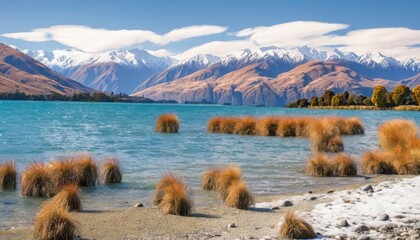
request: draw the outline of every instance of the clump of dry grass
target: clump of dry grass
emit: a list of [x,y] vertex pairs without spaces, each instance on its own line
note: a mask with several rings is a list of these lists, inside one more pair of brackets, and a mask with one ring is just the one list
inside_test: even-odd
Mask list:
[[222,117],[214,117],[210,119],[207,125],[207,131],[210,133],[220,133],[220,125],[224,118]]
[[276,136],[277,129],[279,124],[278,117],[270,116],[266,117],[264,117],[258,120],[256,129],[257,135],[266,136]]
[[359,118],[355,117],[350,117],[352,118],[345,119],[345,126],[344,131],[346,135],[353,135],[364,134],[364,126],[362,122]]
[[65,208],[55,205],[48,201],[42,206],[40,210],[37,214],[35,218],[34,231],[34,238],[44,240],[59,240],[57,239],[70,240],[75,239],[79,233],[79,224],[73,214],[69,212]]
[[77,185],[73,184],[69,185],[67,185],[62,187],[58,193],[50,200],[53,205],[62,207],[66,208],[69,211],[73,212],[74,211],[80,211],[82,210],[82,206],[80,198],[80,189]]
[[52,180],[55,186],[59,188],[62,186],[72,184],[77,184],[79,180],[78,178],[78,174],[76,170],[75,163],[72,158],[68,157],[67,157],[60,160],[55,161],[51,161],[49,164],[49,171],[51,175]]
[[298,117],[295,119],[296,129],[296,136],[299,137],[308,137],[309,135],[309,128],[310,124],[314,119],[310,117]]
[[242,180],[242,176],[241,172],[239,168],[235,166],[231,166],[221,171],[217,180],[217,184],[216,182],[217,190],[224,201],[227,197],[229,192],[228,193],[228,189],[232,184],[234,182],[240,180]]
[[119,162],[116,158],[114,158],[108,157],[110,158],[106,158],[100,170],[100,178],[102,183],[105,184],[120,183],[122,180],[122,174]]
[[418,141],[418,129],[415,123],[409,120],[397,119],[398,120],[393,120],[384,123],[379,127],[378,132],[379,144],[381,148],[387,151],[389,150],[391,151],[396,148],[400,148],[409,149],[413,148],[413,144],[415,146]]
[[396,172],[391,162],[387,160],[386,156],[384,153],[377,151],[372,151],[370,152],[366,152],[362,157],[361,165],[362,173],[365,174],[395,174]]
[[246,184],[241,180],[234,180],[230,185],[227,190],[227,196],[225,200],[225,204],[230,207],[232,207],[240,209],[248,209],[249,207],[250,206],[254,204],[254,199]]
[[312,142],[312,146],[314,151],[327,152],[331,152],[335,153],[343,151],[344,149],[343,143],[339,134],[339,129],[326,119],[320,119],[318,120],[314,120],[311,125],[309,129],[309,136]]
[[220,169],[208,169],[202,176],[202,188],[206,190],[215,190],[217,189],[217,185],[218,179],[220,175],[221,171]]
[[282,137],[292,137],[296,136],[296,124],[294,119],[289,117],[281,117],[283,118],[279,118],[278,126],[277,130],[276,135]]
[[49,169],[47,165],[39,162],[34,162],[29,165],[24,171],[22,175],[20,190],[22,195],[27,197],[31,196],[38,197],[51,197],[55,191],[53,181],[50,175]]
[[330,164],[331,166],[331,170],[334,176],[356,176],[357,174],[357,167],[354,161],[349,155],[341,153],[342,154],[338,154],[331,160]]
[[169,173],[162,177],[156,186],[155,191],[155,193],[152,201],[155,206],[157,206],[161,203],[163,198],[165,194],[165,190],[167,186],[173,185],[174,183],[178,181],[178,180],[173,174]]
[[229,134],[233,134],[235,129],[235,127],[238,121],[238,118],[234,117],[224,117],[220,122],[220,133]]
[[249,135],[255,135],[256,133],[256,128],[257,120],[253,117],[242,117],[241,119],[240,117],[235,125],[233,132],[234,134]]
[[155,127],[155,131],[159,133],[177,133],[179,130],[179,122],[178,117],[174,114],[162,114],[157,120]]
[[11,161],[6,161],[5,163],[1,164],[0,165],[0,190],[15,190],[17,183],[16,185],[17,179],[16,181],[17,175],[16,166],[15,162]]
[[333,174],[328,157],[326,154],[316,152],[312,157],[309,158],[309,159],[306,166],[306,171],[307,175],[312,176],[321,177],[332,176]]
[[397,174],[402,175],[416,175],[420,174],[420,150],[418,149],[413,149],[415,150],[405,152],[397,151],[394,156],[394,160],[392,162],[393,167],[394,167]]
[[178,215],[185,216],[191,213],[192,206],[192,202],[187,191],[187,187],[182,180],[172,174],[166,174],[160,181],[156,186],[155,195],[153,200],[154,204],[158,206],[161,211],[166,214]]
[[78,177],[78,185],[83,187],[88,186],[95,186],[97,181],[98,174],[97,165],[95,161],[91,155],[87,153],[82,153],[75,156],[74,155],[75,166]]
[[279,233],[280,237],[284,238],[293,239],[308,239],[315,238],[316,234],[312,226],[304,220],[298,216],[293,212],[289,211],[285,213],[284,217],[284,221],[280,228]]

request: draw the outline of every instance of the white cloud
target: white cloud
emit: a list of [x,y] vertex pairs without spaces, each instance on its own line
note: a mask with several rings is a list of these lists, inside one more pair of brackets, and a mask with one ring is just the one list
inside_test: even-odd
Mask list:
[[98,29],[77,25],[57,25],[46,28],[35,29],[29,32],[9,33],[1,35],[5,37],[34,42],[43,42],[51,40],[58,42],[67,46],[87,52],[100,52],[128,47],[146,42],[150,42],[155,44],[164,45],[173,42],[181,41],[190,38],[214,34],[224,32],[227,28],[219,26],[209,25],[198,25],[175,29],[162,36],[151,31],[139,30],[118,30]]
[[342,51],[351,51],[360,54],[368,52],[378,52],[401,59],[420,56],[420,47],[414,47],[420,44],[420,30],[415,30],[407,28],[375,28],[354,30],[339,34],[335,31],[348,29],[349,25],[338,23],[328,23],[309,21],[298,21],[269,26],[260,26],[243,29],[234,35],[241,40],[225,41],[215,41],[191,48],[175,57],[182,58],[202,53],[207,53],[222,56],[244,48],[269,47],[273,46],[281,48],[288,48],[306,46],[314,47],[324,49],[332,49],[331,46],[335,46]]
[[170,56],[174,54],[173,53],[165,49],[159,49],[157,50],[146,50],[146,51],[155,56],[162,57]]
[[235,36],[242,37],[248,36],[250,41],[254,42],[258,45],[263,46],[271,46],[284,47],[308,45],[312,45],[319,44],[326,34],[339,30],[348,28],[348,24],[330,23],[303,21],[298,21],[294,22],[291,22],[265,27],[248,28],[240,31]]

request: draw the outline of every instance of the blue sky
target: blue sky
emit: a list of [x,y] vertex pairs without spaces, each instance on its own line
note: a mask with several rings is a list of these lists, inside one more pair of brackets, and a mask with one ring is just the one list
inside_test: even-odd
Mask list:
[[[7,0],[2,2],[2,13],[0,17],[0,42],[26,49],[42,49],[49,50],[61,48],[74,48],[88,52],[100,52],[113,49],[122,49],[136,47],[159,52],[155,54],[185,57],[198,53],[209,53],[219,55],[227,54],[230,49],[273,46],[280,47],[291,47],[306,45],[321,48],[337,47],[341,50],[361,52],[368,51],[380,51],[396,57],[420,57],[420,1],[332,1],[328,0],[320,1],[230,1],[226,0],[202,1],[101,1],[97,0],[49,1],[31,1]],[[175,29],[185,30],[164,36]],[[43,29],[34,35],[34,29]],[[197,26],[194,28],[185,28],[190,26]]]

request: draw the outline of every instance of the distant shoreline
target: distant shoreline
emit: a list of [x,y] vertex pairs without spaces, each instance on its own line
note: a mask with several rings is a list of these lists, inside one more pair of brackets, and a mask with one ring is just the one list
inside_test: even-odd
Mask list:
[[350,106],[309,106],[306,108],[311,109],[321,109],[340,110],[386,110],[405,111],[420,111],[420,107],[419,106],[411,105],[406,105],[388,108],[380,108],[373,106],[366,106],[352,105]]

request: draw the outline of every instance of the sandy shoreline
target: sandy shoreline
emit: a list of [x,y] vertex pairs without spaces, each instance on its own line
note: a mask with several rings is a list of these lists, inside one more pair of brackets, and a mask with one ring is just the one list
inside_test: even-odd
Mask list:
[[[310,216],[309,212],[316,210],[318,206],[335,200],[327,196],[340,193],[338,192],[347,190],[360,191],[361,187],[370,184],[375,187],[378,183],[389,181],[389,186],[409,176],[380,176],[368,179],[360,183],[345,187],[335,188],[333,194],[327,192],[331,189],[314,189],[311,194],[307,193],[295,194],[286,194],[279,196],[258,197],[256,207],[249,210],[239,210],[226,207],[222,202],[204,206],[195,207],[192,215],[188,217],[175,216],[162,214],[157,208],[131,208],[108,211],[97,211],[93,209],[86,209],[80,213],[76,213],[77,218],[80,223],[82,239],[272,239],[276,238],[280,221],[284,212],[288,210],[297,210],[305,217]],[[33,227],[24,227],[22,228],[13,228],[0,231],[0,239],[32,239],[33,233]],[[286,200],[291,200],[294,206],[286,207],[279,206]],[[227,227],[234,222],[237,227],[233,228]],[[280,207],[273,211],[272,207]],[[322,234],[322,230],[314,229]],[[311,197],[317,198],[311,201]]]

